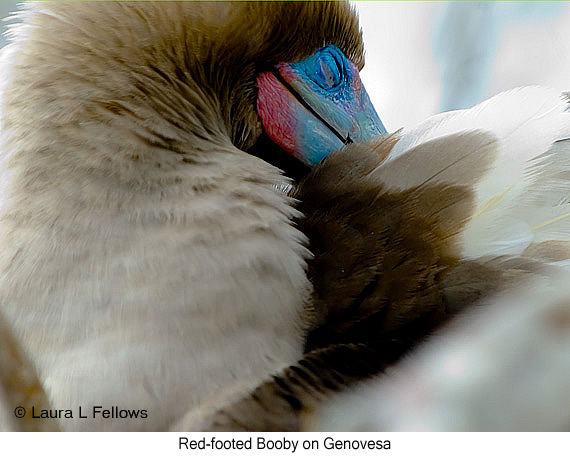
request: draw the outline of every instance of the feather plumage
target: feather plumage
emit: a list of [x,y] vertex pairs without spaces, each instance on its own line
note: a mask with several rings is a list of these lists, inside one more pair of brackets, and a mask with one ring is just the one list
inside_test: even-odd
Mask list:
[[570,115],[567,111],[567,104],[560,94],[552,90],[538,87],[527,87],[510,91],[496,96],[471,109],[439,115],[402,134],[402,138],[390,154],[390,159],[396,159],[415,145],[454,133],[476,129],[489,132],[496,136],[499,143],[499,156],[489,171],[476,187],[476,208],[471,220],[463,234],[463,256],[472,259],[491,254],[520,254],[533,242],[540,242],[548,239],[565,240],[570,239],[570,221],[566,219],[568,197],[570,193],[570,180],[565,179],[568,173],[568,141],[559,141],[570,134]]

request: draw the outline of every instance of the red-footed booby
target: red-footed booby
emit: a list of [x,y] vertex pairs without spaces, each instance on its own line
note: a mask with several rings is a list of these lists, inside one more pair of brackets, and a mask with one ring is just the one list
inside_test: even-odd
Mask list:
[[[63,430],[228,429],[299,429],[328,393],[379,373],[454,312],[536,271],[536,263],[565,263],[565,143],[558,140],[568,136],[566,106],[548,91],[523,91],[477,111],[434,118],[413,131],[379,138],[385,131],[357,77],[363,61],[358,23],[348,5],[339,3],[182,3],[162,4],[119,2],[82,5],[31,4],[1,59],[8,78],[1,97],[2,203],[0,210],[0,309],[25,358],[33,366],[50,402],[49,410],[70,410],[75,416],[57,421]],[[314,169],[294,193],[300,204],[282,190],[290,182],[275,165],[268,140]],[[80,405],[92,418],[77,419]],[[111,418],[94,410],[114,410]]]

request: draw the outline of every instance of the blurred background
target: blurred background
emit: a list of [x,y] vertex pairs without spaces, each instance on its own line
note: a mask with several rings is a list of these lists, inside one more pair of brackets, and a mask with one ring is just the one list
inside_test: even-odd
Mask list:
[[562,91],[570,91],[570,2],[362,2],[353,2],[358,11],[364,35],[366,54],[366,66],[361,75],[365,86],[381,118],[389,131],[414,124],[437,112],[470,107],[478,102],[502,91],[519,86],[536,84],[550,86]]
[[[437,112],[468,107],[501,91],[524,85],[536,84],[550,86],[563,91],[570,91],[570,2],[384,2],[354,1],[354,5],[359,13],[366,46],[366,64],[362,77],[368,92],[384,123],[390,131],[414,124]],[[0,17],[4,18],[17,9],[18,2],[2,1],[0,5]],[[0,27],[4,31],[7,23],[3,20]],[[0,47],[7,41],[2,35]]]

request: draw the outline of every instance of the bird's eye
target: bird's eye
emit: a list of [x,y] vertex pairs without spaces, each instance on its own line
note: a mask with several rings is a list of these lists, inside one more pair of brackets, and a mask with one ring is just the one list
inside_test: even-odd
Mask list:
[[343,56],[340,50],[333,46],[326,46],[318,51],[309,59],[307,59],[307,72],[311,79],[322,88],[326,90],[331,90],[339,86],[343,79],[343,70],[344,66],[342,60]]
[[328,53],[321,56],[319,60],[320,71],[318,73],[316,82],[322,87],[326,89],[330,89],[335,87],[339,85],[341,80],[341,66],[334,57],[334,55]]

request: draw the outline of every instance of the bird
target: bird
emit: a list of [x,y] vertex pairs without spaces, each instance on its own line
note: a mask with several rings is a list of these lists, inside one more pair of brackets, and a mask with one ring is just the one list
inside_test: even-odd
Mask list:
[[[309,276],[313,284],[317,326],[306,336],[305,357],[230,406],[208,414],[190,415],[185,423],[211,430],[445,430],[498,430],[563,429],[568,425],[567,413],[548,415],[549,393],[564,399],[568,383],[568,286],[570,259],[570,181],[567,177],[570,153],[570,113],[566,97],[546,87],[525,87],[502,93],[468,110],[441,113],[408,130],[349,145],[327,156],[298,186],[299,209],[307,215],[299,224],[310,240]],[[521,397],[537,393],[538,399],[526,405],[529,416],[542,399],[541,415],[532,421],[513,417],[526,407]],[[507,401],[516,399],[510,394],[502,401],[483,401],[483,396],[496,397],[515,385],[521,405],[509,408]],[[545,378],[545,371],[557,377],[551,382],[544,381],[531,391],[528,386]],[[476,364],[491,364],[479,376]],[[489,347],[502,343],[503,348],[493,355]],[[469,400],[472,385],[479,400]],[[485,413],[498,417],[492,420],[483,419]],[[528,358],[527,376],[523,367]]]
[[63,430],[166,430],[192,410],[216,409],[302,358],[307,331],[315,325],[311,283],[307,275],[307,238],[295,221],[301,215],[287,189],[293,183],[284,173],[289,162],[302,174],[344,143],[364,141],[386,132],[358,76],[364,62],[362,38],[356,15],[348,3],[326,2],[276,3],[108,2],[77,5],[39,2],[26,4],[9,33],[10,42],[0,57],[2,75],[1,99],[0,310],[14,340],[35,371],[50,404],[41,410]]
[[[23,23],[12,28],[11,43],[2,53],[1,119],[0,310],[10,332],[6,334],[36,374],[47,400],[46,414],[65,415],[54,421],[61,430],[298,430],[309,426],[315,411],[332,395],[379,375],[458,312],[546,267],[564,268],[565,242],[567,111],[559,95],[535,87],[505,95],[471,111],[439,115],[410,132],[387,134],[357,75],[363,64],[363,46],[356,15],[346,3],[168,3],[105,2],[86,6],[32,3],[21,13]],[[92,415],[78,420],[78,407]]]

